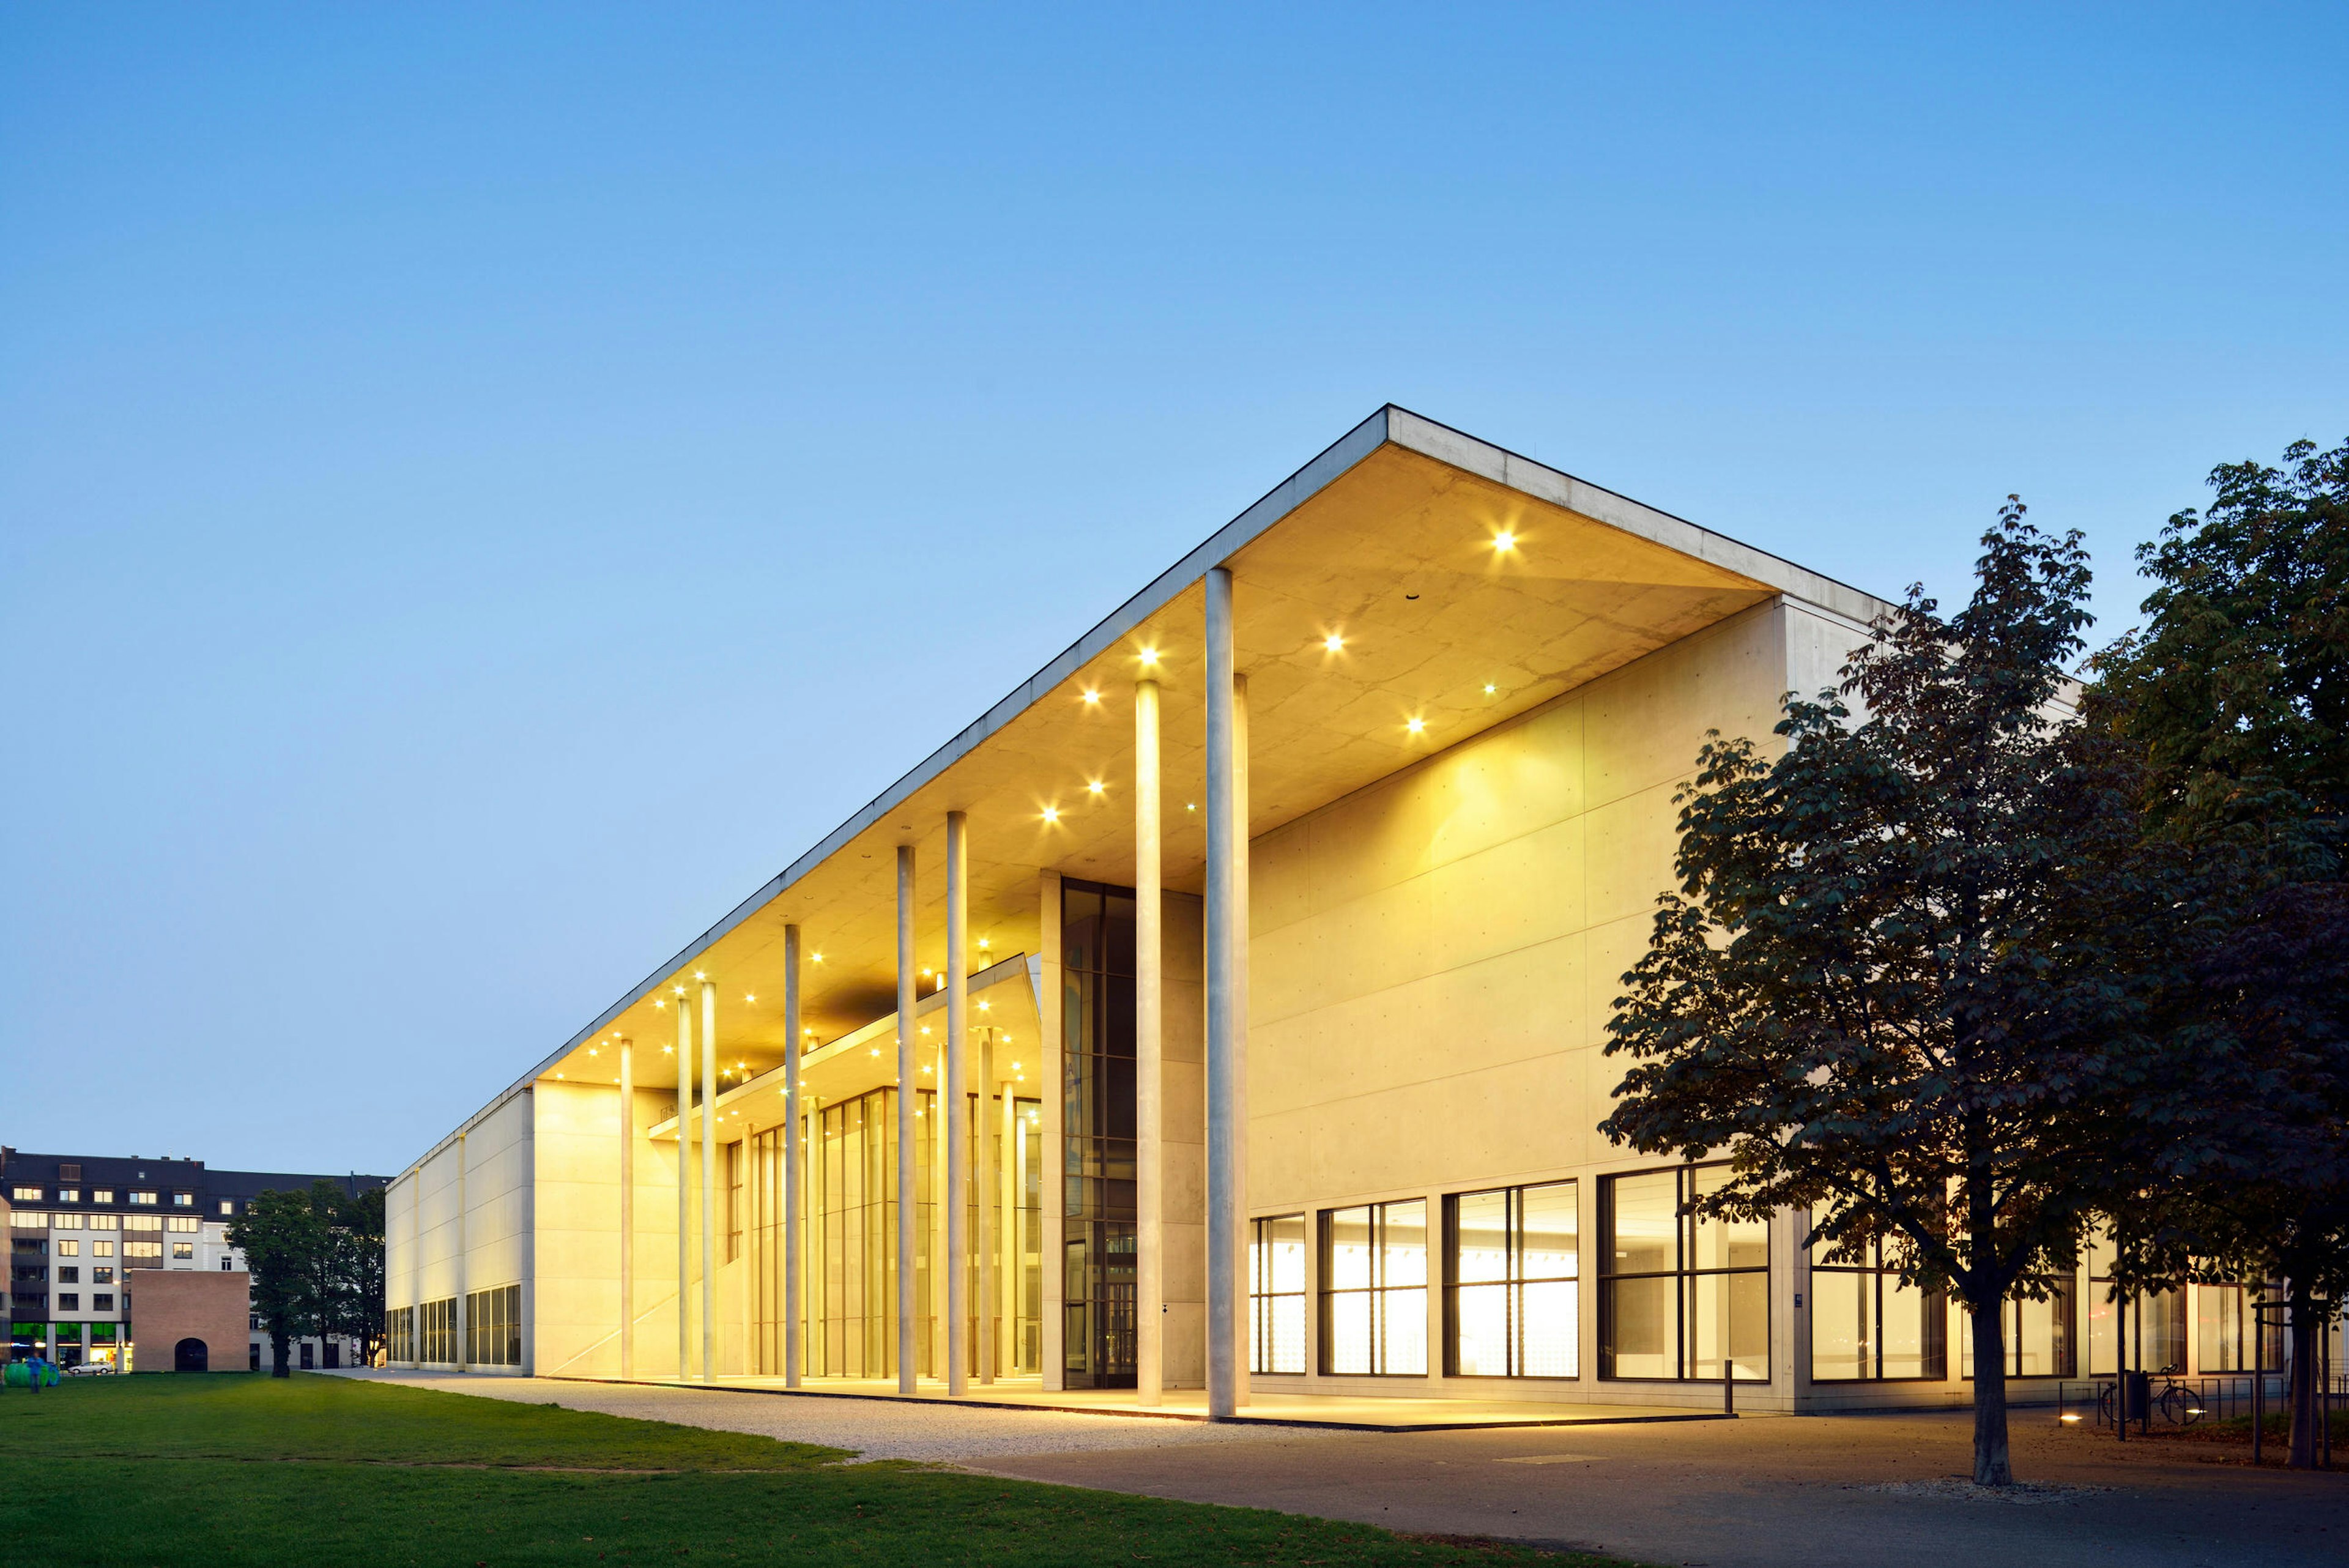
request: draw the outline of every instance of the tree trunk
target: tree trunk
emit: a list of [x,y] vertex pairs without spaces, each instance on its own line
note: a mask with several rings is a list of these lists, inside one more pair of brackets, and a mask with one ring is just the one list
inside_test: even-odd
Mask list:
[[2290,1415],[2289,1467],[2310,1469],[2316,1468],[2322,1408],[2319,1399],[2315,1309],[2307,1288],[2295,1279],[2288,1285],[2290,1357],[2287,1388]]
[[272,1358],[272,1377],[284,1378],[290,1376],[289,1365],[289,1347],[287,1336],[284,1333],[273,1331],[271,1336]]
[[1981,1486],[2012,1485],[2006,1402],[2003,1332],[2003,1294],[1999,1299],[1971,1313],[1973,1352],[1974,1431],[1974,1481]]

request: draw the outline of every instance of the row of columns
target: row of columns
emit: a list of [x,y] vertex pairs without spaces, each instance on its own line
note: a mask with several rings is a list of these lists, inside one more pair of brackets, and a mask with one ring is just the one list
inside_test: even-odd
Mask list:
[[[1247,1398],[1245,1182],[1247,852],[1246,680],[1234,668],[1231,574],[1215,567],[1206,579],[1206,1381],[1210,1417],[1229,1417]],[[1159,685],[1146,676],[1135,683],[1137,1255],[1137,1402],[1155,1406],[1164,1395],[1163,906]],[[944,1213],[944,1374],[949,1396],[965,1393],[968,1380],[968,1190],[1001,1185],[986,1129],[969,1142],[952,1135],[968,1095],[968,815],[955,810],[947,815],[946,1033],[936,1103]],[[694,1210],[698,1209],[701,1378],[715,1381],[716,984],[700,981],[700,1173],[698,1204],[692,1190],[694,1019],[684,987],[678,986],[678,1376],[688,1376]],[[909,843],[896,851],[897,1383],[904,1395],[916,1387],[916,1087],[919,1074],[915,918],[916,855]],[[787,1386],[802,1381],[800,931],[785,927],[785,1033],[783,1362]],[[634,1071],[632,1044],[620,1041],[621,1376],[634,1376]],[[980,1204],[978,1316],[981,1381],[995,1379],[999,1311],[993,1205]],[[1058,1042],[1044,1041],[1043,1092],[1057,1093]],[[980,1080],[991,1092],[998,1086],[991,1030],[981,1047]],[[1005,1149],[1018,1129],[1009,1086],[1001,1095]],[[1060,1150],[1046,1149],[1046,1180],[1058,1175]],[[970,1169],[970,1144],[978,1147],[979,1170]]]

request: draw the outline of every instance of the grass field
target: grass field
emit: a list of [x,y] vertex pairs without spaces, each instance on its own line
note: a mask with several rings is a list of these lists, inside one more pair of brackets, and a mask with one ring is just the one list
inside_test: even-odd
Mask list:
[[330,1377],[214,1374],[78,1380],[42,1393],[0,1395],[0,1445],[10,1483],[0,1518],[0,1565],[16,1568],[182,1568],[412,1564],[425,1568],[705,1561],[749,1563],[958,1564],[1229,1563],[1602,1565],[1609,1561],[1485,1542],[1427,1541],[1345,1523],[995,1480],[895,1463],[848,1465],[838,1451],[761,1438]]

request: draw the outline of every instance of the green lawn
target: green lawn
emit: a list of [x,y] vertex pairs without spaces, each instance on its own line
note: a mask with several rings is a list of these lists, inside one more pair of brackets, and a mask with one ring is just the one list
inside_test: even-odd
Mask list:
[[4,1568],[197,1568],[383,1564],[503,1568],[515,1564],[675,1562],[1050,1564],[1105,1563],[1604,1564],[1494,1543],[1423,1541],[1357,1525],[988,1479],[899,1464],[843,1465],[839,1451],[755,1437],[330,1377],[216,1374],[77,1380],[47,1392],[0,1395],[0,1448],[9,1488],[0,1530]]

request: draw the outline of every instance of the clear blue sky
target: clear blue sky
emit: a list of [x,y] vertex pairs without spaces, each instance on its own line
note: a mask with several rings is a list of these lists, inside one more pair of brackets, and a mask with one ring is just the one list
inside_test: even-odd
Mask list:
[[22,1148],[191,1154],[225,1165],[392,1171],[1160,568],[1377,405],[1390,400],[1884,594],[1919,578],[1954,597],[2001,496],[2020,490],[2042,524],[2086,529],[2102,572],[2100,638],[2131,618],[2130,553],[2219,462],[2349,435],[2349,12],[2338,6],[1474,9],[1466,6],[938,8],[14,5],[0,14],[0,667],[8,741],[0,798],[0,1137]]

